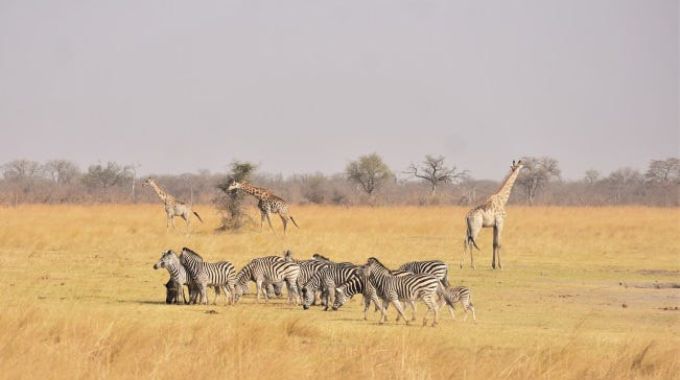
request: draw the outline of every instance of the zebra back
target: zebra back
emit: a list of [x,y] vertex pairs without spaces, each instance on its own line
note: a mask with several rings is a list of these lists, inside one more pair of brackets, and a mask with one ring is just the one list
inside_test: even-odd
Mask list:
[[434,276],[440,280],[445,287],[449,287],[448,274],[448,265],[440,260],[428,260],[426,261],[415,261],[406,263],[400,266],[399,269],[409,271],[415,274],[430,274]]

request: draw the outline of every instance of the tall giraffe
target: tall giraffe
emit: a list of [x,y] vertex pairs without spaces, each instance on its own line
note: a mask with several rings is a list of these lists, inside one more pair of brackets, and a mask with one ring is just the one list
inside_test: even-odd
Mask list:
[[175,230],[174,217],[179,216],[186,221],[187,228],[187,234],[190,230],[190,217],[192,212],[200,222],[203,223],[203,221],[199,214],[191,209],[191,206],[179,201],[160,187],[152,178],[147,178],[143,183],[143,187],[151,187],[156,193],[159,198],[163,201],[166,214],[166,231],[172,223],[172,226]]
[[288,206],[286,201],[275,195],[268,189],[257,187],[244,182],[233,181],[231,185],[228,188],[229,191],[240,190],[258,199],[258,208],[261,214],[261,229],[262,229],[265,218],[273,232],[273,227],[270,218],[270,214],[275,213],[279,214],[283,224],[284,236],[286,232],[289,218],[298,229],[299,227],[293,217],[288,214]]
[[513,186],[518,176],[523,165],[521,160],[516,162],[513,160],[510,172],[506,177],[498,191],[493,194],[487,199],[485,203],[474,208],[467,213],[466,218],[467,229],[464,245],[464,252],[460,264],[462,269],[464,260],[469,251],[471,267],[475,269],[472,248],[480,249],[476,243],[476,239],[482,228],[493,227],[493,249],[492,268],[496,269],[496,260],[498,260],[498,268],[502,270],[501,257],[501,236],[506,213],[505,206],[509,198]]

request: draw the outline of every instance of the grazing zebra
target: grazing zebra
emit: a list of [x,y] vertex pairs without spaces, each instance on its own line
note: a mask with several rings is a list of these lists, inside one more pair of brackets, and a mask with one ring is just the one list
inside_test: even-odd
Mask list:
[[438,260],[429,260],[425,261],[415,261],[406,263],[401,266],[397,269],[411,272],[414,274],[430,274],[434,276],[439,279],[444,287],[449,287],[448,274],[448,265],[442,261]]
[[200,295],[200,302],[208,304],[206,288],[209,286],[215,286],[215,299],[213,303],[216,304],[218,293],[220,288],[224,291],[225,297],[229,296],[227,299],[230,304],[233,304],[235,300],[234,296],[235,272],[234,266],[229,261],[224,261],[213,263],[207,263],[203,261],[202,257],[195,252],[185,247],[184,247],[180,255],[180,261],[185,268],[191,279],[196,285],[197,291]]
[[356,266],[343,264],[328,264],[314,274],[302,287],[303,305],[303,309],[308,309],[316,297],[314,292],[321,291],[322,297],[325,306],[324,310],[327,310],[335,296],[335,290],[336,286],[347,282],[351,277],[356,276]]
[[180,259],[172,250],[168,250],[162,254],[162,255],[158,262],[152,267],[156,270],[160,268],[165,268],[170,275],[170,280],[180,284],[188,287],[190,300],[187,300],[183,287],[180,289],[184,302],[188,304],[189,303],[195,301],[196,295],[193,283],[184,266],[180,263]]
[[453,319],[455,319],[454,307],[455,303],[460,302],[463,306],[465,314],[464,321],[466,321],[467,315],[469,309],[472,313],[472,317],[476,322],[476,317],[473,305],[471,301],[470,290],[469,288],[462,286],[458,286],[456,287],[448,287],[441,290],[440,294],[441,298],[447,305],[450,313]]
[[[333,304],[333,309],[337,310],[356,294],[361,293],[364,301],[364,320],[367,320],[367,312],[370,306],[371,302],[373,302],[375,306],[375,311],[379,311],[381,308],[381,302],[377,295],[374,287],[369,282],[365,288],[364,283],[358,275],[351,278],[343,284],[336,288],[335,293],[335,300]],[[395,276],[401,276],[414,274],[410,272],[401,270],[391,272]]]
[[381,324],[387,320],[386,308],[391,302],[398,311],[397,323],[402,316],[408,325],[409,323],[405,316],[401,301],[407,302],[413,309],[413,321],[416,317],[416,310],[415,303],[418,299],[422,299],[428,307],[428,311],[423,320],[423,325],[427,324],[427,316],[430,310],[434,315],[432,326],[438,325],[438,304],[436,298],[437,292],[442,285],[436,277],[428,274],[412,274],[400,276],[394,276],[391,271],[380,262],[377,258],[371,257],[364,266],[360,266],[356,273],[362,278],[365,286],[371,285],[375,288],[377,295],[382,301],[382,317],[379,322]]
[[300,271],[299,265],[293,262],[282,260],[270,259],[273,257],[255,258],[241,269],[237,275],[235,288],[237,299],[245,292],[247,281],[252,281],[256,283],[256,297],[258,304],[261,293],[264,297],[267,303],[268,297],[266,289],[263,285],[265,282],[273,284],[285,282],[288,290],[288,302],[297,304],[299,300],[297,281]]

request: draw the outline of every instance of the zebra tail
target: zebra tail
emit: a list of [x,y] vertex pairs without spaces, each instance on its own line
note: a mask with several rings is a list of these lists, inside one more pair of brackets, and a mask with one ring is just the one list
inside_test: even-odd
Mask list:
[[300,228],[293,217],[294,216],[289,216],[294,225],[299,229]]
[[439,299],[443,299],[448,306],[453,306],[452,302],[450,302],[450,298],[447,291],[446,292],[446,287],[442,284],[440,283],[437,290],[437,295],[441,298]]
[[203,221],[199,214],[197,212],[193,211],[192,211],[193,213],[202,224],[203,222]]
[[441,281],[442,284],[445,288],[449,288],[450,286],[450,284],[448,278],[448,266],[446,269],[444,278]]

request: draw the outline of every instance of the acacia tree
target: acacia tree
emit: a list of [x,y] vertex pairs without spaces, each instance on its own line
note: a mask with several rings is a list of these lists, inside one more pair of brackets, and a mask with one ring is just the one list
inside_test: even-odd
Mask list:
[[393,174],[387,165],[383,161],[381,157],[375,153],[362,156],[355,161],[350,162],[346,169],[346,175],[348,180],[355,184],[368,194],[369,198],[373,199],[375,192],[379,190],[387,181],[393,177]]
[[680,183],[680,158],[669,158],[665,160],[652,160],[649,165],[647,172],[645,173],[645,177],[648,181],[656,184],[667,185],[674,183]]
[[517,183],[524,191],[530,204],[533,204],[538,193],[544,189],[551,180],[560,178],[561,171],[557,160],[550,157],[523,157],[521,160],[524,166],[517,179]]
[[216,198],[217,208],[223,211],[222,224],[218,229],[219,231],[230,230],[234,231],[238,230],[244,226],[247,220],[254,222],[243,211],[242,206],[244,194],[236,190],[229,191],[228,188],[233,181],[242,182],[248,180],[252,175],[256,169],[256,165],[245,161],[233,161],[230,165],[230,172],[226,177],[223,182],[216,186],[225,193],[225,197]]
[[107,189],[114,186],[121,185],[132,179],[132,172],[128,166],[122,166],[114,162],[107,162],[107,165],[98,164],[89,166],[86,174],[81,178],[86,187],[92,190],[103,189]]
[[430,188],[430,194],[433,198],[436,194],[437,190],[439,184],[452,183],[458,182],[464,179],[467,173],[467,170],[459,171],[455,166],[448,168],[444,163],[445,159],[442,155],[435,157],[427,154],[425,158],[419,165],[411,164],[407,170],[406,173],[420,179],[429,184]]

